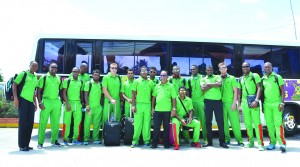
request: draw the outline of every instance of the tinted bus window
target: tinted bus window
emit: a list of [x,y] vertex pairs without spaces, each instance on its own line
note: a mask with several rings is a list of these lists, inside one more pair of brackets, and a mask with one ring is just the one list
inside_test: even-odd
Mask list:
[[171,45],[172,63],[172,67],[175,66],[175,65],[180,67],[180,71],[181,75],[190,75],[190,69],[191,65],[197,65],[200,73],[204,74],[202,70],[203,61],[202,56],[202,45],[197,43],[174,43]]
[[234,75],[233,55],[233,45],[215,44],[209,45],[205,44],[207,45],[204,45],[203,62],[203,66],[206,67],[207,65],[211,65],[212,66],[214,70],[214,74],[220,74],[219,70],[218,65],[220,62],[225,62],[227,66],[227,72],[230,74]]
[[63,67],[64,61],[64,49],[65,41],[63,40],[45,40],[44,50],[44,54],[43,63],[42,72],[48,72],[49,65],[53,62],[57,63],[58,67],[58,73],[63,73],[64,69],[64,65]]
[[91,42],[87,43],[89,42],[77,42],[76,45],[77,46],[76,49],[76,62],[75,66],[79,68],[81,64],[81,63],[85,63],[89,65],[88,73],[91,73],[92,54],[93,52],[92,44]]
[[109,65],[115,61],[118,65],[118,74],[126,74],[127,69],[134,69],[135,74],[139,74],[138,69],[143,66],[149,67],[154,65],[157,69],[158,73],[159,73],[162,67],[165,66],[166,52],[166,43],[139,42],[119,42],[116,41],[112,42],[103,42],[103,63],[104,69],[103,73],[109,73]]
[[258,73],[261,77],[264,73],[264,63],[270,60],[271,52],[271,47],[269,46],[244,46],[244,50],[243,55],[244,61],[249,63],[251,72]]

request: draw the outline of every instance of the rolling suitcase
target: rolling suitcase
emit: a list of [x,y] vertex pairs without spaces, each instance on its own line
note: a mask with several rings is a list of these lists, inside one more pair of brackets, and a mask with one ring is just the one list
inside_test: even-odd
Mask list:
[[132,143],[134,131],[134,127],[133,122],[134,124],[134,119],[132,118],[131,105],[130,106],[130,117],[125,118],[125,124],[124,129],[125,133],[124,138],[124,144],[127,145],[131,145]]
[[[121,129],[121,125],[120,122],[115,121],[110,118],[110,105],[109,103],[108,112],[108,123],[107,121],[104,125],[104,145],[107,146],[119,146],[120,144]],[[115,108],[114,113],[116,119],[116,103],[114,108]]]

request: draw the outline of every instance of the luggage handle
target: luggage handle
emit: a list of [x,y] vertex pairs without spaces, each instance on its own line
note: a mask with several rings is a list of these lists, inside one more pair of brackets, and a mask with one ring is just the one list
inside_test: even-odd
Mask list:
[[[110,107],[111,103],[109,101],[108,110],[108,122],[110,122]],[[117,103],[113,106],[115,106],[114,109],[114,116],[116,120],[116,107]]]

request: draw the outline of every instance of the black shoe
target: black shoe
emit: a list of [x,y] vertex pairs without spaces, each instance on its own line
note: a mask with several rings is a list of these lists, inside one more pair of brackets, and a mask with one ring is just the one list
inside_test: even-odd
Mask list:
[[209,147],[214,145],[212,143],[208,143],[201,146],[204,147]]
[[33,147],[26,147],[30,150],[33,150]]
[[227,145],[224,143],[220,143],[220,147],[227,148],[229,148],[228,145]]
[[29,151],[29,148],[25,147],[24,148],[20,148],[20,151]]
[[153,144],[152,143],[151,148],[153,148],[154,149],[158,147],[157,145]]
[[166,149],[170,148],[170,146],[168,145],[164,145],[165,150]]

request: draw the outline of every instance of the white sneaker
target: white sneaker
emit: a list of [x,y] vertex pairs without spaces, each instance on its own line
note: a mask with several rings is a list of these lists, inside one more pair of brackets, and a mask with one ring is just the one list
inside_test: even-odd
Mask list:
[[37,147],[39,149],[43,149],[43,145],[42,144],[38,144]]

